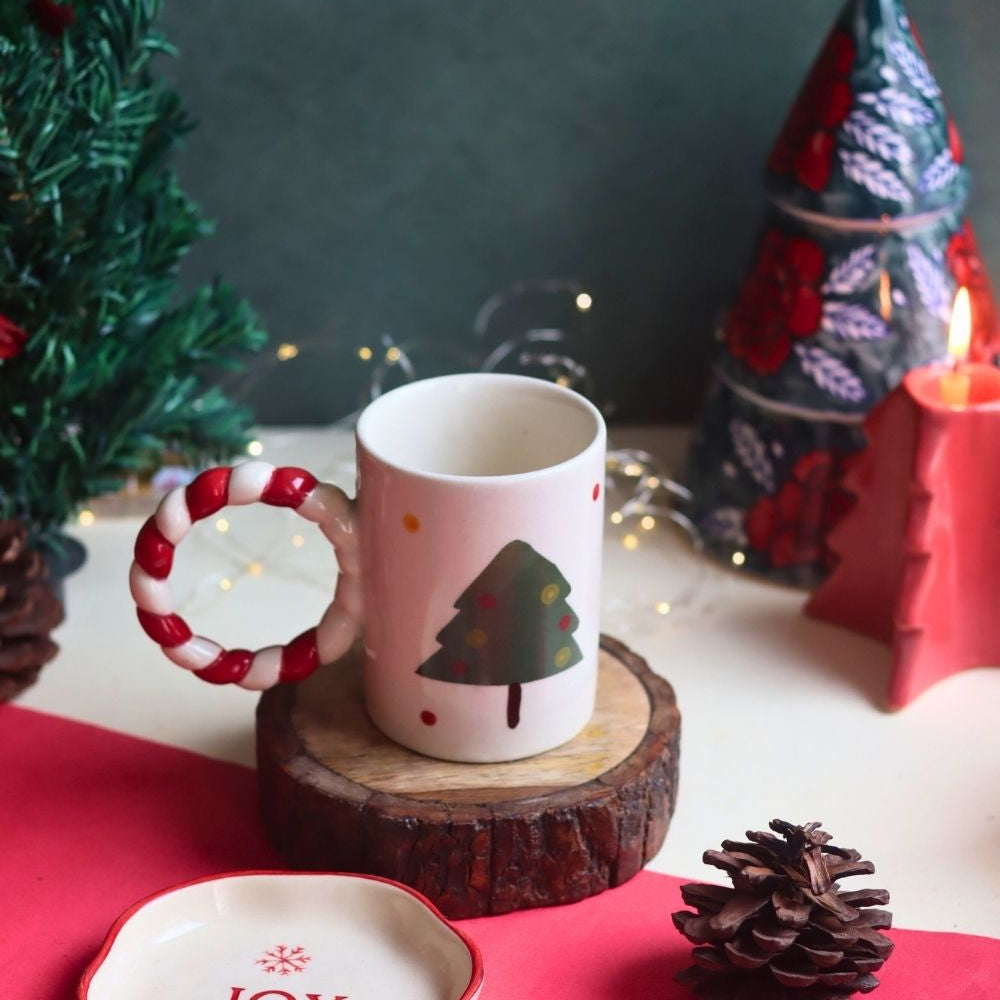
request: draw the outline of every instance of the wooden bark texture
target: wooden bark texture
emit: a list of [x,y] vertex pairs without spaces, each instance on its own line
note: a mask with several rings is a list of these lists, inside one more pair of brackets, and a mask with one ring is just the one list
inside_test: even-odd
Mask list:
[[628,881],[661,848],[673,810],[677,789],[680,719],[672,687],[619,641],[602,636],[596,711],[582,734],[560,748],[524,760],[498,764],[463,764],[434,760],[402,748],[384,736],[369,721],[363,706],[360,656],[356,655],[300,684],[275,687],[262,696],[257,711],[258,770],[262,818],[271,839],[290,867],[370,873],[398,880],[421,891],[449,917],[462,918],[575,901]]

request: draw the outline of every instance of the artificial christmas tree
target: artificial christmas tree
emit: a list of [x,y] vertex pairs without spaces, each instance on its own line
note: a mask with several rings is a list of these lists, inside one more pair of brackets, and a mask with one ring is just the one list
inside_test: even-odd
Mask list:
[[456,616],[435,636],[441,647],[416,670],[421,676],[451,683],[509,686],[507,718],[509,728],[515,728],[520,720],[521,685],[558,674],[579,662],[583,656],[572,635],[580,622],[567,602],[570,586],[558,568],[522,540],[509,542],[455,601]]
[[913,368],[944,356],[951,307],[958,287],[969,286],[975,322],[971,356],[984,361],[996,355],[1000,333],[989,285],[964,208],[968,187],[964,148],[900,0],[848,0],[786,121],[767,165],[768,208],[754,263],[720,326],[716,377],[689,458],[687,483],[694,495],[694,517],[708,550],[742,567],[792,582],[815,583],[829,567],[825,535],[843,510],[836,474],[843,457],[864,445],[860,426],[865,414]]
[[129,471],[154,467],[166,446],[195,463],[237,451],[249,418],[207,380],[211,368],[233,367],[235,353],[259,348],[265,338],[246,304],[218,282],[184,295],[175,294],[176,268],[191,244],[209,230],[169,167],[169,157],[190,125],[176,94],[152,74],[152,59],[170,48],[153,29],[159,0],[90,0],[73,5],[42,1],[0,0],[0,237],[4,246],[0,269],[0,517],[21,516],[36,537],[51,542],[75,507],[86,498],[117,488]]

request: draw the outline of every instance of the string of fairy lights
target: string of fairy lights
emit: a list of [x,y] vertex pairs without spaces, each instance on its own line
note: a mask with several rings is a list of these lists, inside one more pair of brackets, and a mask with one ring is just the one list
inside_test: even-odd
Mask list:
[[[420,379],[419,353],[429,346],[454,354],[456,370],[511,371],[544,377],[594,398],[594,386],[590,371],[578,356],[590,334],[586,324],[573,330],[569,323],[528,325],[513,331],[497,331],[498,321],[512,305],[533,297],[568,299],[577,320],[589,320],[594,303],[592,295],[573,280],[521,281],[486,300],[475,315],[471,352],[419,339],[403,342],[383,334],[378,345],[360,344],[354,351],[368,402],[396,384]],[[613,448],[607,454],[605,497],[610,535],[625,553],[634,554],[644,546],[643,538],[664,525],[678,528],[695,552],[702,549],[697,530],[683,510],[691,498],[689,491],[673,479],[655,456],[641,449]],[[308,544],[306,537],[294,529],[286,538],[242,552],[240,565],[226,574],[213,576],[211,584],[218,592],[231,593],[242,579],[257,577],[283,569],[288,548],[301,549]],[[240,394],[244,395],[273,367],[301,361],[313,364],[316,345],[306,340],[281,342],[249,372]],[[666,616],[694,600],[701,574],[688,574],[684,588],[645,605],[656,616]],[[167,466],[156,475],[151,486],[157,495],[190,481],[197,471]],[[220,516],[214,520],[215,536],[231,545],[229,517]],[[330,592],[330,579],[310,578],[297,565],[294,578],[313,584],[324,593]],[[81,509],[76,520],[81,528],[93,527],[98,517],[92,506]],[[249,458],[267,457],[265,443],[255,438],[245,447]],[[334,423],[333,427],[351,430],[363,405]],[[347,470],[336,467],[312,469],[320,479],[334,479]],[[613,407],[597,402],[607,416]],[[179,611],[187,603],[183,598],[179,602]]]

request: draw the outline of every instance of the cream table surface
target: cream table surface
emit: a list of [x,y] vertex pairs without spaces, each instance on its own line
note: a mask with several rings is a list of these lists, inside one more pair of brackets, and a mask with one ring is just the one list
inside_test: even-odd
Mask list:
[[[879,706],[889,667],[888,651],[876,642],[802,617],[803,593],[755,580],[698,557],[676,531],[660,523],[649,531],[631,521],[607,528],[602,629],[628,643],[675,686],[683,718],[680,795],[669,835],[652,869],[707,880],[722,874],[701,864],[701,852],[777,816],[800,822],[819,818],[842,845],[856,847],[878,864],[872,883],[890,889],[898,926],[1000,935],[1000,670],[976,669],[946,680],[902,712],[887,714]],[[167,661],[140,630],[128,592],[127,574],[140,517],[102,517],[76,531],[89,550],[87,565],[67,583],[68,620],[56,634],[63,651],[19,704],[252,766],[255,693],[200,683]],[[290,638],[316,621],[329,599],[335,574],[331,552],[315,528],[289,512],[256,506],[223,511],[229,530],[212,519],[194,527],[201,544],[183,543],[172,578],[181,612],[197,631],[227,644],[255,647]],[[264,458],[276,464],[300,465],[349,489],[353,483],[353,437],[343,429],[261,430]],[[613,429],[612,442],[623,447],[644,447],[670,464],[683,452],[684,430],[646,427]]]

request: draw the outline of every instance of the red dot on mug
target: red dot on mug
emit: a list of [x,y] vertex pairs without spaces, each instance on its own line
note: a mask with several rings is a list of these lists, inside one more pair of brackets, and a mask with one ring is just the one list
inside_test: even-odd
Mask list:
[[457,659],[451,663],[451,670],[454,675],[459,676],[465,676],[469,671],[469,665],[465,660]]
[[569,627],[571,623],[572,619],[569,614],[564,614],[559,621],[558,626],[561,631],[566,631]]
[[479,608],[487,609],[494,608],[497,604],[497,599],[494,594],[488,592],[480,595],[478,599]]
[[428,710],[423,710],[420,715],[421,722],[428,726],[434,726],[437,720],[435,713]]
[[593,488],[592,495],[593,500],[596,501],[598,500],[600,493],[600,483],[595,483]]

